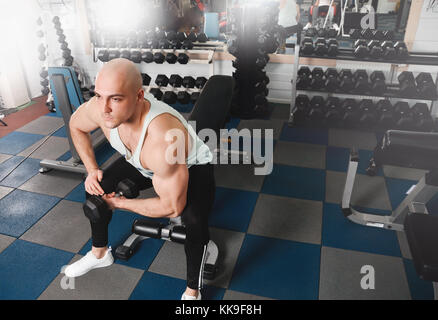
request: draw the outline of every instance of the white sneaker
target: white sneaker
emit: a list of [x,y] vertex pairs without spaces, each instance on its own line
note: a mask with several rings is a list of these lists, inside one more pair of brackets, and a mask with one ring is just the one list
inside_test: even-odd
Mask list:
[[306,30],[310,28],[311,26],[312,28],[312,25],[309,21],[303,29],[304,30]]
[[197,297],[188,295],[187,296],[184,292],[181,298],[181,300],[201,300],[201,293],[199,292]]
[[111,253],[111,247],[109,247],[105,255],[101,259],[97,259],[95,255],[90,251],[82,258],[76,262],[66,267],[64,273],[67,277],[72,278],[81,276],[93,269],[106,267],[112,265],[114,261],[114,259]]

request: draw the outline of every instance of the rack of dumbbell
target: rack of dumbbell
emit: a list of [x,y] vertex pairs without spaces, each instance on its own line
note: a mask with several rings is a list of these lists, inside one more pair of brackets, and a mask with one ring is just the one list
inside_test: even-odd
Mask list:
[[397,76],[398,83],[392,84],[387,82],[385,75],[382,71],[374,71],[369,74],[365,69],[358,69],[353,72],[351,69],[342,69],[338,72],[337,68],[328,68],[324,71],[321,67],[316,67],[311,70],[308,66],[303,66],[298,71],[298,76],[296,86],[298,90],[304,90],[344,94],[349,94],[365,96],[373,96],[391,98],[399,98],[423,100],[438,100],[437,87],[430,73],[420,72],[415,78],[413,73],[409,71],[404,71]]
[[[50,91],[49,87],[48,72],[47,56],[48,54],[47,49],[47,45],[45,42],[45,34],[43,28],[43,21],[41,17],[39,17],[36,22],[38,29],[36,33],[37,37],[41,39],[41,42],[38,46],[39,59],[43,64],[40,70],[39,74],[41,79],[40,81],[41,87],[41,91],[42,95],[48,95]],[[50,108],[49,106],[49,110],[52,111]]]
[[63,63],[61,64],[64,66],[72,66],[73,64],[74,59],[71,54],[71,50],[68,48],[68,44],[66,41],[66,37],[64,33],[64,31],[61,26],[60,18],[58,16],[54,16],[52,20],[53,23],[58,37],[58,41],[60,45],[60,48],[62,52]]
[[152,79],[147,73],[142,73],[143,85],[146,91],[153,95],[157,100],[161,100],[166,103],[173,106],[177,110],[180,112],[190,112],[192,106],[197,100],[204,86],[208,79],[204,77],[199,77],[195,78],[191,76],[185,76],[183,77],[177,74],[173,74],[169,77],[164,74],[158,74],[153,84],[151,84]]
[[111,34],[97,35],[94,40],[94,46],[98,51],[97,55],[94,60],[96,63],[96,58],[104,63],[116,58],[125,58],[135,63],[142,63],[140,62],[162,64],[165,62],[172,64],[178,63],[185,64],[192,62],[201,62],[191,60],[189,54],[190,50],[196,49],[198,54],[204,49],[209,54],[208,58],[203,62],[210,63],[214,52],[205,47],[199,47],[199,45],[208,42],[208,37],[203,33],[199,33],[191,32],[188,34],[181,32],[157,30],[150,30],[137,32],[132,31],[127,34]]
[[357,61],[359,59],[362,61],[392,63],[398,64],[402,62],[406,64],[438,65],[438,53],[416,52],[409,52],[406,44],[402,41],[382,40],[384,41],[373,39],[374,40],[359,39],[355,40],[350,48],[339,48],[338,41],[334,38],[327,39],[323,37],[317,37],[314,41],[314,38],[305,36],[301,43],[300,57],[319,58]]
[[266,3],[249,6],[230,8],[228,15],[230,30],[227,44],[229,53],[236,57],[232,64],[236,71],[232,73],[236,83],[236,89],[232,104],[231,115],[245,119],[258,118],[265,118],[269,113],[269,106],[267,98],[269,91],[267,87],[269,82],[269,78],[266,74],[265,68],[270,59],[268,54],[275,52],[279,45],[278,37],[276,33],[278,28],[278,16],[279,8],[277,2],[266,2]]

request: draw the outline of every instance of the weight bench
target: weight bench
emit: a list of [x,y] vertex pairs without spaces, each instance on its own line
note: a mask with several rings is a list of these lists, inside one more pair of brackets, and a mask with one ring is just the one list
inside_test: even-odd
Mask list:
[[[197,135],[203,128],[209,128],[214,130],[219,140],[219,136],[220,129],[224,128],[230,111],[232,95],[234,87],[234,80],[231,76],[213,75],[205,85],[193,109],[188,121],[196,121],[196,131]],[[116,248],[115,255],[117,259],[127,260],[134,254],[137,249],[137,245],[142,241],[149,238],[155,238],[180,243],[184,243],[185,239],[185,228],[181,220],[181,216],[177,218],[171,218],[168,225],[164,225],[158,222],[144,219],[139,219],[135,220],[132,226],[132,235],[121,245]],[[206,258],[203,269],[203,277],[210,280],[214,278],[217,270],[218,247],[211,239],[208,244]]]
[[407,196],[390,216],[383,216],[361,212],[353,208],[351,204],[351,197],[359,160],[358,153],[354,149],[350,155],[350,159],[342,201],[342,210],[345,216],[351,221],[362,225],[401,231],[405,231],[415,267],[418,274],[422,279],[434,282],[435,299],[438,299],[438,215],[429,215],[426,205],[438,192],[438,133],[429,133],[389,130],[385,134],[381,143],[376,147],[367,172],[371,176],[375,175],[379,167],[383,165],[389,165],[420,169],[428,171],[420,181],[407,192]]
[[[71,116],[76,109],[85,102],[82,92],[79,85],[78,80],[73,68],[69,67],[49,67],[48,72],[50,81],[50,85],[52,92],[57,113],[63,117],[64,121],[71,154],[71,158],[66,161],[60,161],[49,159],[44,159],[40,161],[40,173],[44,173],[53,169],[84,174],[87,174],[86,168],[82,163],[80,157],[75,148],[69,129],[69,123]],[[107,140],[100,128],[91,133],[91,138],[94,151]],[[100,167],[104,170],[121,157],[121,154],[110,159]]]

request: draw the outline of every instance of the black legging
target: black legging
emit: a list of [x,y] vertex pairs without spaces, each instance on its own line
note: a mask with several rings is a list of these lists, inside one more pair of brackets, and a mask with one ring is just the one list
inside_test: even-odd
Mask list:
[[[198,289],[201,285],[199,278],[200,270],[205,247],[209,241],[208,217],[213,205],[215,194],[215,183],[212,163],[203,165],[195,165],[189,168],[189,177],[186,206],[181,215],[183,224],[185,225],[186,233],[185,249],[187,268],[187,287],[194,289]],[[123,158],[121,158],[113,164],[104,172],[102,180],[100,184],[105,193],[108,194],[116,190],[116,186],[120,181],[128,178],[138,186],[139,190],[143,190],[152,187],[152,183],[151,179],[145,177],[134,167]],[[108,225],[111,219],[112,212],[107,212],[108,219],[94,223],[90,221],[92,234],[92,242],[94,247],[101,248],[107,246],[108,242]],[[91,197],[86,191],[86,198]]]

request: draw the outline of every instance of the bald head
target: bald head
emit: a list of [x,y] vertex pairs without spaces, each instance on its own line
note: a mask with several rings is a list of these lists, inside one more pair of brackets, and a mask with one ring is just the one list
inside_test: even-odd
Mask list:
[[128,93],[137,94],[138,90],[142,88],[142,78],[141,74],[133,62],[123,58],[120,58],[111,60],[102,67],[97,76],[96,83],[96,89],[99,88],[105,89],[109,88],[122,90],[124,92]]

